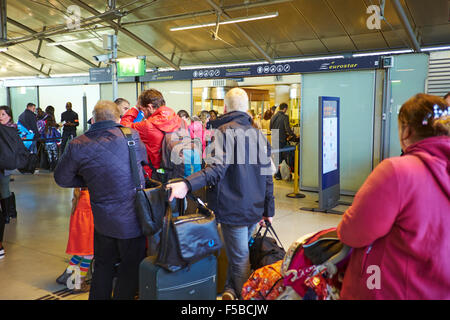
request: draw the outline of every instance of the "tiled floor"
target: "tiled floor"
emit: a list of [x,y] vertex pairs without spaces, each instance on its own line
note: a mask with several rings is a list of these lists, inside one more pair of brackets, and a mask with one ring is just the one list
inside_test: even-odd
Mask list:
[[[7,225],[5,230],[4,243],[6,255],[0,262],[0,300],[32,300],[44,297],[58,299],[87,300],[88,293],[75,295],[62,291],[65,287],[56,283],[55,280],[61,273],[67,265],[69,256],[65,252],[67,242],[72,193],[72,189],[64,189],[57,186],[51,173],[42,171],[34,175],[14,175],[15,181],[11,183],[11,189],[15,192],[17,205],[18,219]],[[286,194],[292,192],[293,188],[292,183],[281,181],[275,181],[276,213],[274,219],[274,227],[285,248],[302,235],[315,231],[336,226],[341,219],[341,215],[327,214],[314,212],[300,211],[300,207],[316,207],[317,193],[302,192],[307,196],[303,199],[295,199],[287,198]],[[343,201],[351,201],[352,197],[343,197]],[[343,211],[347,207],[343,206],[336,209]]]

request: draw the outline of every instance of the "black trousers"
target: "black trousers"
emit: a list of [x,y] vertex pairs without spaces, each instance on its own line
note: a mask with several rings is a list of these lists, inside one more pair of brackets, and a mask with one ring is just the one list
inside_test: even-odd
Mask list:
[[[89,300],[107,300],[112,299],[133,300],[138,290],[138,284],[139,264],[145,257],[145,251],[146,241],[144,236],[131,239],[117,239],[102,235],[94,230],[94,269],[89,296]],[[120,264],[118,269],[117,282],[113,292],[114,265],[120,261]]]
[[64,153],[65,147],[70,137],[75,138],[77,136],[76,131],[74,132],[69,132],[63,131],[60,152],[61,156]]

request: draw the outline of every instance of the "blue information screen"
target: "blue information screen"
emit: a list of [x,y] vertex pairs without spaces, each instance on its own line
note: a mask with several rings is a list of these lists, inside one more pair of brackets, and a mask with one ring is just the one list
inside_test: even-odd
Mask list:
[[322,190],[326,189],[334,185],[339,184],[339,109],[340,99],[337,97],[320,97],[319,103],[321,104],[321,119],[322,123],[321,141],[322,183]]

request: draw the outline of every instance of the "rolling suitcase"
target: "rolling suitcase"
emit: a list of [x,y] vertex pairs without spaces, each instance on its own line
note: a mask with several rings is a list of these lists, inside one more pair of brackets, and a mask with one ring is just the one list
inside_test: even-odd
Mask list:
[[216,300],[217,294],[216,282],[217,264],[217,258],[213,255],[211,255],[187,267],[175,272],[170,272],[154,264],[156,257],[148,257],[141,262],[139,270],[139,300]]

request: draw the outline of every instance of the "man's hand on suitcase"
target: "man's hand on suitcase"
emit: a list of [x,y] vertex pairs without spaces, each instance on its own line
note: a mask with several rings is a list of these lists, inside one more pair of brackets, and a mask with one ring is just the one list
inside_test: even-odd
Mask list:
[[184,199],[189,190],[189,189],[186,183],[182,181],[180,182],[172,183],[167,185],[166,189],[171,189],[170,198],[169,196],[169,201],[171,201],[175,198],[180,199]]

